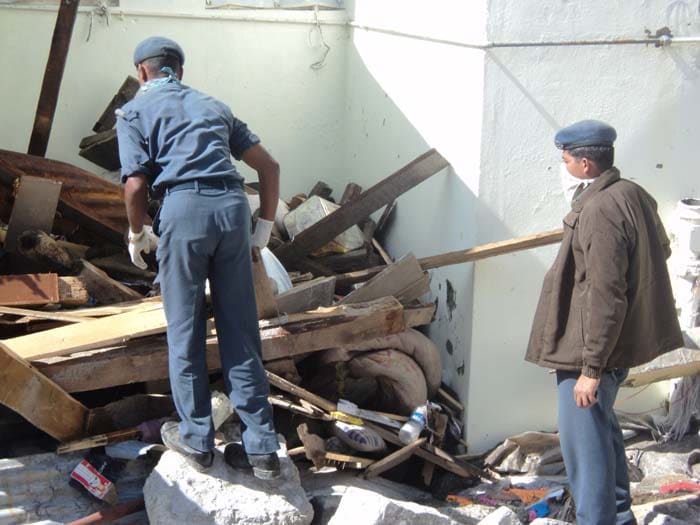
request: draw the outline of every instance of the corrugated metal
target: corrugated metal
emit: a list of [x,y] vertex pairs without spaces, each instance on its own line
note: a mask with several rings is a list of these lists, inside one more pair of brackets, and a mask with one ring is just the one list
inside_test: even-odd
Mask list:
[[[84,455],[79,453],[59,455],[49,453],[10,459],[0,459],[0,525],[55,525],[68,523],[93,513],[103,508],[103,504],[90,498],[69,485],[70,473]],[[142,488],[150,470],[145,459],[129,462],[117,483],[117,492],[121,502],[142,496]],[[147,520],[142,517],[142,523],[147,524]]]

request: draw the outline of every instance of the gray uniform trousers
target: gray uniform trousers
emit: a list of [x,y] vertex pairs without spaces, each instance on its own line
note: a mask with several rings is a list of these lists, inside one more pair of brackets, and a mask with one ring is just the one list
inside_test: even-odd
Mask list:
[[179,429],[183,442],[200,452],[213,449],[214,430],[212,425],[209,380],[205,348],[206,315],[205,296],[205,280],[209,277],[223,375],[232,403],[242,422],[243,442],[247,453],[262,454],[273,452],[279,448],[272,420],[272,411],[268,401],[269,386],[262,363],[255,296],[252,274],[250,240],[250,211],[246,195],[239,184],[234,184],[228,189],[214,189],[202,188],[167,191],[161,211],[157,257],[159,264],[159,277],[167,322],[170,382],[174,400],[181,421]]
[[573,389],[579,377],[580,372],[557,371],[560,443],[568,479],[575,503],[578,525],[627,525],[637,523],[630,509],[632,500],[622,432],[613,408],[620,385],[629,373],[626,369],[602,373],[597,395],[598,403],[588,408],[580,408],[576,406]]

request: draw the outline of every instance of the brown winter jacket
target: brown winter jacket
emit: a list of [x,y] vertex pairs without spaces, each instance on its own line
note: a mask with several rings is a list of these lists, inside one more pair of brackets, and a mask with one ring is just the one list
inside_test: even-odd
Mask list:
[[600,175],[572,204],[572,210],[564,219],[564,237],[557,257],[546,275],[533,323],[526,359],[543,367],[582,372],[585,376],[597,378],[602,371],[636,366],[683,345],[666,263],[670,254],[669,241],[656,210],[656,202],[644,189],[632,182],[621,178],[617,168],[611,168]]

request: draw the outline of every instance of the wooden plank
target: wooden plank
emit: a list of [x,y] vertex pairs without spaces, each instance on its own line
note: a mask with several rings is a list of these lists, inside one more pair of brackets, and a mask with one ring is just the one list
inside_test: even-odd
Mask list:
[[145,312],[133,312],[89,321],[4,340],[4,345],[20,357],[28,360],[69,354],[90,349],[123,343],[133,338],[162,333],[167,325],[163,308]]
[[293,313],[311,310],[320,307],[330,306],[333,301],[336,277],[319,277],[319,278],[306,282],[287,291],[276,296],[277,310],[282,313]]
[[78,316],[74,316],[60,311],[40,311],[28,309],[0,306],[0,314],[4,314],[28,317],[36,319],[42,319],[58,321],[69,323],[74,323],[85,322],[86,318]]
[[397,205],[395,201],[391,201],[393,202],[388,203],[382,213],[378,221],[374,232],[376,237],[383,240],[386,234],[386,229],[392,216],[395,211]]
[[0,276],[0,304],[5,306],[54,304],[60,301],[57,273],[48,273],[46,274],[35,274],[13,275]]
[[622,386],[629,387],[638,387],[665,380],[696,375],[700,373],[700,331],[700,327],[686,330],[684,337],[686,346],[661,355],[648,363],[631,369]]
[[330,401],[307,390],[302,387],[295,385],[272,373],[267,370],[266,374],[271,385],[277,388],[311,403],[328,412],[332,412],[337,409],[337,405]]
[[[478,246],[467,250],[451,252],[444,254],[417,259],[421,267],[424,270],[451,265],[477,261],[496,256],[507,254],[560,242],[563,236],[563,229],[552,231]],[[379,266],[359,271],[337,275],[337,287],[346,287],[359,282],[363,282],[378,274],[386,268],[386,266]]]
[[424,270],[469,262],[473,262],[487,258],[543,246],[560,242],[563,236],[563,230],[560,229],[523,237],[492,243],[461,251],[457,251],[439,255],[419,259],[419,263]]
[[[120,187],[89,172],[67,163],[0,149],[0,183],[6,186],[12,186],[17,178],[26,175],[30,175],[62,182],[63,186],[59,203],[58,210],[65,218],[75,222],[100,238],[122,247],[124,243],[124,233],[129,227]],[[97,206],[93,203],[84,203],[81,199],[82,194],[94,195],[102,193],[105,197],[102,205]]]
[[7,406],[21,415],[35,426],[61,442],[81,437],[84,431],[88,413],[88,409],[69,395],[57,385],[44,376],[36,369],[9,350],[4,344],[0,343],[0,403]]
[[51,232],[62,186],[60,182],[53,181],[37,177],[25,176],[20,178],[20,183],[10,218],[4,243],[5,250],[12,252],[16,251],[19,235],[28,230],[40,230],[47,233]]
[[90,318],[102,317],[121,314],[136,311],[147,311],[159,308],[162,308],[162,299],[159,295],[154,297],[144,298],[137,300],[119,303],[108,306],[94,307],[72,310],[70,315],[78,316],[82,316]]
[[318,181],[311,190],[308,195],[309,198],[313,196],[318,196],[326,200],[331,200],[332,189],[329,185],[322,181]]
[[371,244],[380,256],[384,264],[388,265],[393,264],[393,260],[385,250],[381,244],[374,238],[372,238]]
[[350,202],[357,200],[362,192],[362,187],[350,181],[346,186],[339,202],[341,206]]
[[253,277],[256,299],[257,310],[259,319],[269,318],[278,315],[277,304],[268,276],[261,257],[260,249],[256,247],[252,251]]
[[330,452],[325,452],[324,458],[326,463],[334,465],[340,464],[341,469],[347,468],[360,469],[365,469],[376,462],[376,460],[368,458],[349,455]]
[[128,76],[118,90],[93,127],[92,130],[96,133],[112,129],[116,123],[116,116],[114,111],[122,106],[136,95],[140,87],[138,80],[132,76]]
[[61,0],[54,29],[51,45],[38,103],[32,132],[28,149],[29,154],[44,156],[46,152],[57,103],[63,74],[66,62],[74,25],[78,10],[79,0]]
[[399,292],[395,293],[394,295],[401,303],[406,304],[427,294],[430,292],[430,282],[431,280],[429,272],[423,272],[422,277]]
[[353,291],[340,300],[340,304],[349,304],[377,299],[377,298],[394,295],[405,290],[418,281],[423,278],[423,272],[419,265],[417,260],[413,254],[408,254],[395,263],[387,267],[380,273],[371,279],[365,284],[359,288]]
[[[448,415],[441,413],[435,413],[434,416],[435,422],[434,426],[435,430],[432,436],[433,439],[432,444],[435,446],[440,447],[442,444],[449,419]],[[422,474],[425,487],[426,486],[430,486],[434,474],[435,464],[427,461],[423,464]]]
[[[115,129],[111,129],[90,136],[84,137],[79,144],[79,155],[89,161],[109,171],[116,171],[121,167],[119,155],[117,136]],[[83,202],[88,202],[85,198]]]
[[348,346],[364,340],[388,334],[398,333],[406,329],[402,308],[399,302],[392,298],[390,301],[383,300],[378,302],[358,304],[356,309],[346,309],[344,314],[329,318],[321,318],[316,321],[304,322],[287,322],[283,326],[260,330],[263,341],[263,361],[291,357],[329,348]]
[[79,277],[63,276],[58,276],[59,302],[65,306],[81,306],[89,303],[90,297],[88,290],[84,282]]
[[137,439],[141,437],[141,431],[136,428],[131,428],[97,435],[65,443],[57,447],[56,454],[62,454],[99,447],[128,440]]
[[464,405],[462,404],[446,390],[444,388],[440,387],[437,392],[439,396],[455,409],[461,413],[463,413],[465,409]]
[[367,217],[372,213],[395,199],[402,194],[447,167],[449,163],[434,149],[422,155],[390,176],[381,181],[366,191],[356,200],[341,207],[307,229],[298,234],[293,240],[277,249],[275,253],[283,262],[298,259],[323,246],[338,235]]
[[412,443],[403,447],[368,467],[364,474],[364,477],[369,478],[375,477],[380,474],[396,466],[405,461],[410,457],[426,442],[426,438],[424,437],[418,439]]
[[[468,478],[479,476],[488,479],[493,478],[489,474],[467,463],[461,462],[457,462],[455,458],[443,451],[427,444],[423,443],[421,448],[414,450],[415,455],[433,463],[440,467],[461,477]],[[374,430],[386,441],[398,446],[403,446],[403,443],[399,440],[398,435],[376,424],[365,422],[365,426]],[[439,451],[439,455],[435,452]]]
[[[322,312],[289,315],[290,322],[268,328],[263,326],[272,324],[268,320],[260,322],[263,360],[270,361],[292,353],[306,353],[338,346],[356,344],[370,338],[403,331],[407,328],[399,303],[392,299],[390,302],[382,301],[385,305],[382,309],[364,307],[358,310],[358,305],[328,309],[336,314],[325,318]],[[66,358],[52,358],[36,357],[35,365],[50,378],[70,392],[86,391],[133,383],[164,379],[168,377],[168,361],[167,346],[163,337],[129,342],[125,347],[95,350]],[[221,366],[216,338],[212,337],[207,340],[207,361],[210,372],[218,371]],[[434,313],[433,304],[410,310],[418,314],[409,314],[410,319],[423,321]],[[363,312],[361,316],[349,315],[353,312]],[[328,320],[335,319],[335,325]]]

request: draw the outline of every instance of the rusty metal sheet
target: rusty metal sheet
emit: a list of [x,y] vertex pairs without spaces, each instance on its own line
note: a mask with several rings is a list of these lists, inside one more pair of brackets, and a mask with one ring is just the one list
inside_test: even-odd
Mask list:
[[63,183],[58,209],[63,215],[105,239],[120,245],[124,243],[123,236],[128,227],[128,223],[122,191],[120,187],[89,172],[70,164],[41,157],[0,149],[0,184],[11,187],[17,178],[27,175],[40,177]]
[[17,243],[20,235],[27,230],[40,230],[50,235],[61,190],[62,182],[43,178],[30,176],[23,176],[20,181],[20,185],[15,200],[9,222],[4,246],[5,250],[12,252],[16,251]]

